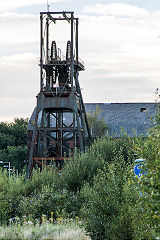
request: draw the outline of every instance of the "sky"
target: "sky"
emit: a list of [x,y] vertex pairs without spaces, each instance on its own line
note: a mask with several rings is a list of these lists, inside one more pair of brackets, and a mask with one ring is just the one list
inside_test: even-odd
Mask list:
[[[79,79],[84,102],[89,103],[152,102],[155,100],[154,93],[160,86],[160,0],[48,0],[51,11],[75,11],[75,16],[79,17],[79,53],[80,57],[85,63],[85,71],[80,73]],[[36,104],[36,96],[39,92],[40,85],[39,68],[40,31],[39,12],[47,10],[47,0],[0,0],[0,30],[1,28],[0,40],[0,121],[11,121],[16,117],[21,117],[25,118],[30,116]],[[56,26],[58,30],[63,29]]]

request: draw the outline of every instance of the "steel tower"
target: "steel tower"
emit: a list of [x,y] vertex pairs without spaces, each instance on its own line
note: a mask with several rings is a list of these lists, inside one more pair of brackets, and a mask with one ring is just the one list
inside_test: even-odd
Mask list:
[[[40,17],[40,91],[37,97],[37,105],[30,119],[28,127],[28,177],[32,173],[32,169],[37,166],[41,167],[43,163],[47,164],[51,164],[53,160],[55,161],[57,166],[61,169],[64,158],[74,155],[74,149],[77,148],[82,152],[84,152],[85,148],[91,140],[91,137],[89,129],[84,105],[81,92],[78,78],[79,72],[84,70],[84,63],[78,58],[78,23],[79,19],[74,17],[74,12],[41,12]],[[50,39],[50,30],[54,31],[54,24],[60,21],[67,21],[70,25],[70,38],[66,43],[66,54],[64,56],[59,48],[57,48],[56,42],[54,39]]]

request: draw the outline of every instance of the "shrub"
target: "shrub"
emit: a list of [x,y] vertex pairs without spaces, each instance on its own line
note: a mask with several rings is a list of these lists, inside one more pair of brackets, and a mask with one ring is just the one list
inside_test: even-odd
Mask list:
[[46,215],[47,219],[49,219],[51,215],[51,212],[53,212],[53,216],[55,220],[56,219],[60,217],[67,218],[68,216],[71,217],[75,217],[80,209],[80,202],[78,198],[78,196],[73,193],[66,190],[58,191],[60,190],[54,190],[54,189],[47,186],[44,186],[41,190],[40,192],[31,194],[30,196],[26,197],[22,197],[22,198],[19,205],[19,211],[23,217],[23,215],[24,215],[28,217],[31,213],[34,219],[42,220],[41,219],[42,215]]
[[95,140],[93,144],[92,144],[84,154],[76,154],[74,155],[74,159],[70,159],[64,168],[61,175],[60,182],[61,188],[64,188],[70,191],[76,192],[81,190],[81,189],[87,181],[91,186],[92,184],[94,176],[97,174],[97,169],[103,169],[104,165],[108,163],[110,163],[114,161],[116,156],[120,149],[123,156],[127,163],[128,161],[128,155],[127,150],[130,143],[129,143],[125,137],[123,142],[121,139],[114,139],[110,137],[107,138],[99,138]]
[[35,194],[39,193],[42,189],[44,186],[53,187],[56,182],[58,183],[58,173],[52,168],[46,168],[44,167],[41,172],[39,169],[35,170],[33,170],[32,177],[28,180],[26,180],[24,187],[25,187],[24,196],[29,196],[34,193]]
[[107,164],[107,168],[104,166],[104,170],[100,170],[98,174],[94,179],[93,186],[85,185],[81,192],[82,196],[86,199],[82,211],[82,215],[84,219],[84,223],[87,231],[93,240],[118,239],[132,239],[133,233],[132,222],[132,218],[129,211],[130,207],[134,205],[136,197],[134,188],[130,187],[126,187],[128,180],[128,173],[130,172],[123,158],[121,151],[119,151],[114,159],[113,158],[114,162]]
[[146,176],[136,180],[139,187],[139,191],[141,191],[142,195],[138,202],[137,211],[134,212],[134,235],[135,239],[153,239],[160,238],[160,233],[159,235],[160,229],[159,230],[160,222],[160,215],[159,206],[160,200],[159,202],[160,195],[159,191],[160,187],[160,151],[159,153],[160,145],[160,124],[159,126],[160,120],[160,114],[158,111],[154,120],[154,126],[149,130],[147,138],[143,141],[141,141],[137,138],[134,142],[134,150],[139,158],[143,158],[146,159],[146,164],[145,168],[147,168],[148,172]]
[[19,214],[18,209],[19,202],[24,192],[24,175],[17,178],[13,176],[12,175],[9,179],[7,171],[0,171],[0,224],[7,223],[8,221],[8,219],[12,218],[18,215]]

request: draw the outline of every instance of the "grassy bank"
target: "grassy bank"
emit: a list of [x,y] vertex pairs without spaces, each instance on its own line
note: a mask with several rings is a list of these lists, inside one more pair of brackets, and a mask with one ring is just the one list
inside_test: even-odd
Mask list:
[[58,224],[43,223],[42,225],[36,224],[38,225],[34,225],[30,222],[29,222],[23,226],[21,226],[17,224],[7,227],[0,227],[0,239],[6,240],[8,239],[12,239],[17,240],[15,239],[23,240],[27,239],[38,240],[44,239],[63,240],[90,240],[90,238],[85,235],[84,229],[82,229],[74,222],[69,221],[71,222],[56,223]]

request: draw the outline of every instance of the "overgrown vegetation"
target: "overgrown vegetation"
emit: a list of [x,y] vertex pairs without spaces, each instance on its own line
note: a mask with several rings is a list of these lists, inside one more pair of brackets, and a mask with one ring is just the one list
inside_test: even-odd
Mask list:
[[141,178],[137,180],[138,188],[142,193],[142,197],[138,199],[137,206],[137,211],[135,211],[137,218],[134,219],[135,233],[135,239],[139,239],[139,235],[143,239],[155,239],[156,237],[160,239],[160,199],[160,141],[160,114],[159,109],[153,121],[153,126],[148,132],[147,138],[143,141],[137,138],[133,146],[135,151],[139,157],[146,159],[146,164],[145,168],[149,170],[146,176]]
[[[113,140],[111,137],[107,142],[105,138],[103,139],[97,139],[93,145],[88,150],[85,154],[80,155],[77,153],[74,158],[69,161],[64,167],[62,172],[58,172],[53,168],[44,168],[42,172],[34,171],[31,179],[28,182],[24,173],[17,178],[17,177],[13,175],[9,179],[7,172],[1,170],[0,175],[0,222],[7,222],[8,220],[16,216],[21,217],[26,216],[32,213],[33,217],[37,219],[41,218],[42,214],[49,216],[50,212],[54,212],[55,220],[57,217],[80,216],[80,210],[83,204],[83,197],[81,194],[81,188],[87,183],[92,187],[94,176],[97,176],[97,169],[102,169],[106,163],[112,162],[117,153],[115,150],[120,148],[120,140]],[[122,148],[126,148],[125,144]]]
[[[160,219],[159,211],[160,157],[159,151],[160,147],[160,124],[160,114],[158,112],[155,118],[154,125],[148,132],[148,136],[144,139],[136,137],[132,139],[126,136],[116,139],[111,137],[103,138],[97,138],[94,142],[84,154],[75,154],[74,159],[70,159],[65,165],[62,171],[58,172],[55,168],[45,168],[40,173],[38,170],[33,172],[32,178],[28,181],[24,172],[17,177],[13,175],[9,179],[6,171],[0,171],[0,221],[1,225],[8,224],[17,217],[21,226],[25,219],[30,220],[35,224],[42,222],[42,216],[49,220],[52,216],[53,222],[59,219],[77,218],[79,219],[89,235],[94,240],[108,240],[131,239],[135,240],[144,239],[160,239],[159,231]],[[145,158],[148,171],[146,176],[139,178],[135,176],[133,171],[135,155],[138,158]]]
[[22,227],[18,224],[13,225],[8,228],[9,227],[0,227],[0,239],[6,240],[13,239],[11,240],[19,239],[23,240],[27,239],[38,240],[42,239],[55,240],[91,240],[85,234],[84,230],[78,226],[76,222],[70,220],[68,221],[57,221],[54,225],[49,223],[50,222],[46,222],[40,225],[39,224],[33,225],[31,221],[26,222]]
[[1,122],[0,125],[0,161],[6,162],[10,162],[12,167],[21,172],[24,167],[26,163],[27,157],[27,129],[28,119],[24,119],[20,118],[21,119],[16,118],[13,123]]

